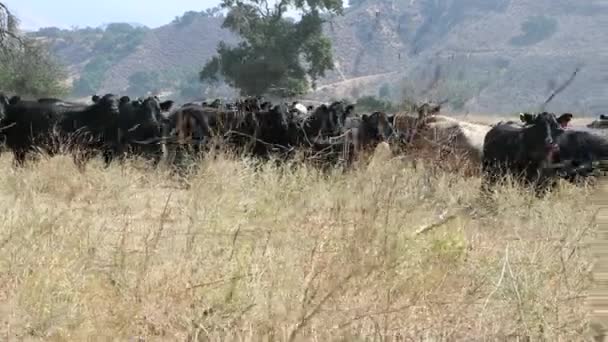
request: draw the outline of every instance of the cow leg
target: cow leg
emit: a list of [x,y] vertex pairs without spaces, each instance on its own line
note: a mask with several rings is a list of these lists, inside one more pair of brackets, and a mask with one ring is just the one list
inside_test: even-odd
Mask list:
[[20,149],[17,149],[13,151],[14,157],[14,163],[16,167],[22,167],[24,166],[27,154],[28,153],[24,150]]
[[113,151],[109,149],[105,149],[103,153],[104,161],[104,167],[107,168],[109,167],[114,158],[114,153]]
[[489,162],[485,162],[482,167],[482,176],[481,191],[483,196],[490,195],[494,187],[497,183],[499,177],[497,168],[493,167]]

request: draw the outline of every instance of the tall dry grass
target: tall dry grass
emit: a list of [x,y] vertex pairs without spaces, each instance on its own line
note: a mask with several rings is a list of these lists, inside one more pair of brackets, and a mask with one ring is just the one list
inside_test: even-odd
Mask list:
[[591,190],[565,185],[543,200],[505,185],[491,201],[479,199],[479,178],[429,171],[422,165],[412,166],[400,160],[380,160],[347,173],[337,172],[323,173],[303,165],[254,164],[250,161],[222,157],[202,163],[189,178],[180,180],[164,170],[148,170],[136,160],[104,169],[100,161],[93,161],[84,173],[78,171],[68,156],[44,159],[23,169],[13,169],[9,155],[0,158],[0,340],[80,341],[94,339],[163,341],[254,340],[313,340],[326,341],[387,340],[501,340],[526,336],[533,340],[570,341],[583,339],[589,328],[584,296],[590,285],[591,256],[586,244],[596,231],[587,199]]

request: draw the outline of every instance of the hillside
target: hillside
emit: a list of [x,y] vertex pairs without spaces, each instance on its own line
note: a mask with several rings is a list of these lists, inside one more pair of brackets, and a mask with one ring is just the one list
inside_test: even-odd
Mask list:
[[[594,114],[608,110],[608,95],[601,85],[608,76],[603,58],[608,20],[608,2],[591,0],[581,3],[565,0],[455,0],[435,1],[361,0],[358,5],[347,9],[344,16],[334,18],[324,27],[334,44],[336,69],[319,82],[320,88],[305,97],[318,100],[376,94],[383,85],[390,85],[392,99],[415,98],[450,99],[451,107],[457,111],[506,113],[516,111],[535,109],[580,66],[581,70],[572,84],[551,102],[548,109]],[[157,89],[192,98],[203,91],[196,82],[196,73],[215,52],[218,41],[237,42],[237,37],[221,28],[223,17],[217,12],[207,11],[202,13],[188,12],[178,20],[156,29],[117,27],[122,39],[103,39],[112,28],[71,31],[50,35],[48,29],[33,34],[50,42],[54,52],[70,69],[74,80],[83,77],[93,79],[91,89],[81,89],[81,93],[138,90],[138,86],[154,84]],[[228,90],[224,87],[206,95],[211,96],[226,95]]]

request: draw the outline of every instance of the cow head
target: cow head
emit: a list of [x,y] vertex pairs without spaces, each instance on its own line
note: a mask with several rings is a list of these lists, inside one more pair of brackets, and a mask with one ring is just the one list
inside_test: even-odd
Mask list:
[[288,115],[289,111],[286,105],[276,105],[270,110],[253,113],[255,116],[256,123],[258,130],[258,135],[260,139],[268,143],[282,145],[286,145],[290,142],[288,141],[289,127],[289,120]]
[[163,113],[168,112],[175,102],[169,100],[169,101],[162,102],[156,97],[149,97],[140,102],[142,103],[133,104],[133,109],[135,110],[138,123],[143,125],[148,134],[158,134],[161,129],[161,125],[164,121],[164,117]]
[[388,115],[382,112],[375,112],[370,115],[362,115],[362,127],[365,133],[365,135],[376,141],[388,141],[392,138],[394,134],[394,130]]
[[559,148],[555,140],[558,136],[564,132],[557,120],[554,114],[545,112],[533,116],[533,117],[524,128],[523,133],[524,146],[527,150],[527,153],[535,160],[540,161],[553,159],[555,155],[559,152]]
[[101,111],[112,115],[113,116],[119,116],[120,100],[116,95],[112,94],[107,94],[101,97],[94,95],[92,99],[94,103],[93,106],[97,109]]
[[21,100],[20,96],[14,95],[16,96],[12,96],[9,100],[8,98],[8,104],[13,105],[14,105],[21,101]]
[[520,121],[525,125],[533,124],[532,123],[536,116],[535,114],[525,113],[520,113],[519,118],[520,116]]
[[131,102],[130,97],[128,96],[125,96],[121,97],[119,101],[120,105],[123,105]]
[[558,117],[557,120],[560,125],[560,126],[564,128],[568,126],[569,122],[572,120],[573,116],[573,114],[569,113],[565,113]]

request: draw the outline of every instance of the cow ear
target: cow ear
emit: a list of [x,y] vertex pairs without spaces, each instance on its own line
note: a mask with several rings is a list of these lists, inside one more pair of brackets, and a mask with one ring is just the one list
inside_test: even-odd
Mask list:
[[14,105],[19,102],[21,101],[21,100],[20,96],[15,96],[11,97],[8,101],[8,104],[13,105]]
[[123,104],[130,102],[130,100],[129,96],[124,96],[120,98],[120,103]]
[[100,96],[98,95],[93,95],[91,99],[93,103],[95,103],[99,102],[100,98]]
[[520,121],[524,123],[526,123],[526,118],[524,113],[520,113]]
[[351,104],[347,106],[345,110],[345,116],[347,116],[353,113],[351,112],[354,112],[355,106],[352,104]]
[[160,102],[160,107],[162,111],[169,111],[173,105],[175,101],[169,100],[161,103]]

